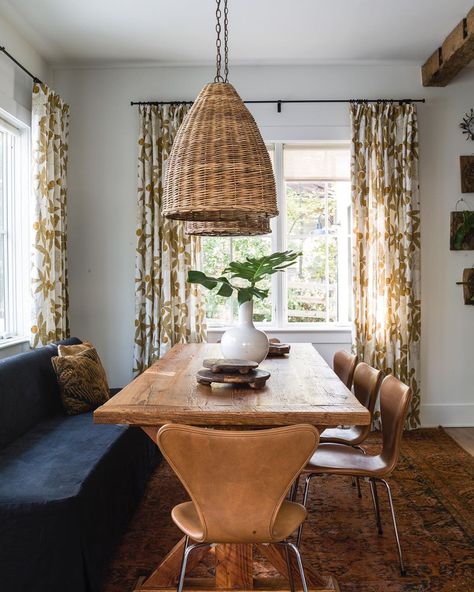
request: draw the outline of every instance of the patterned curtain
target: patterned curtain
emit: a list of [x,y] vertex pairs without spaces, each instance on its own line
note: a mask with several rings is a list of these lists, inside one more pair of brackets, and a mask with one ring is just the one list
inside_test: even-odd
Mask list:
[[35,347],[69,337],[67,257],[66,247],[67,235],[67,181],[69,106],[54,92],[45,85],[35,83],[33,87],[32,104],[32,156],[33,189],[35,208],[32,269],[33,315],[31,331],[31,346]]
[[406,426],[413,429],[420,424],[420,394],[419,371],[420,343],[420,220],[418,186],[418,135],[416,106],[411,104],[402,105],[354,103],[351,107],[352,133],[352,202],[354,237],[353,259],[355,316],[355,350],[359,358],[387,373],[391,373],[412,387],[413,399]]
[[200,238],[186,235],[184,231],[184,222],[165,219],[161,213],[163,186],[166,163],[176,133],[189,107],[182,105],[166,105],[162,106],[141,106],[139,110],[140,121],[138,167],[138,217],[136,259],[136,304],[134,362],[134,372],[139,374],[176,343],[199,342],[206,340],[205,311],[199,287],[186,281],[188,271],[199,266]]

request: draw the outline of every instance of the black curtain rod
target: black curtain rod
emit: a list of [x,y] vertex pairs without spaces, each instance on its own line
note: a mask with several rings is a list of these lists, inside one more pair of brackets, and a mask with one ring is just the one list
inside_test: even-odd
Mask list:
[[39,78],[34,75],[25,67],[8,52],[4,46],[0,46],[0,51],[4,54],[12,61],[23,71],[29,76],[32,78],[35,83],[43,84],[42,83],[42,82]]
[[[401,104],[418,103],[425,103],[425,98],[421,99],[311,99],[289,100],[248,100],[243,102],[247,104],[276,104],[278,112],[281,112],[281,108],[282,104],[289,103],[297,104],[302,103],[347,103],[351,102],[362,103],[397,103]],[[131,101],[131,106],[138,105],[192,105],[193,101],[174,100],[172,101]]]

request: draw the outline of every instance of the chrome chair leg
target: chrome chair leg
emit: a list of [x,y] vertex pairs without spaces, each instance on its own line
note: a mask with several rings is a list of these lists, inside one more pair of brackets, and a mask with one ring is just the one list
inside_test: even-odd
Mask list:
[[376,483],[374,479],[369,479],[369,480],[374,508],[376,519],[377,530],[379,535],[383,534],[381,519],[380,509],[380,505],[377,492]]
[[[309,488],[312,478],[316,475],[311,474],[306,477],[303,497],[302,504],[306,509],[309,493]],[[299,548],[301,544],[304,521],[299,527],[297,533],[296,547]]]
[[289,552],[289,548],[287,544],[285,544],[285,552],[287,568],[289,584],[290,584],[290,588],[291,592],[295,592],[295,585],[294,580],[291,563]]
[[296,501],[297,493],[298,492],[299,480],[300,476],[298,474],[298,476],[293,483],[291,487],[288,495],[288,499],[293,502]]
[[185,573],[186,571],[186,567],[189,555],[192,550],[199,547],[210,546],[210,543],[197,543],[189,545],[189,536],[185,536],[185,542],[183,552],[183,556],[180,569],[177,588],[177,592],[182,592],[184,584]]
[[184,544],[183,555],[179,575],[178,581],[177,592],[182,592],[183,587],[187,561],[189,554],[188,547],[189,541],[189,537],[186,535]]
[[400,567],[400,571],[402,576],[406,575],[406,571],[404,563],[400,541],[395,513],[392,496],[390,487],[386,480],[382,479],[378,480],[383,483],[386,489],[388,497],[392,519],[399,557]]
[[[357,485],[357,491],[359,499],[363,498],[362,497],[362,494],[360,485],[360,481],[359,477],[352,477],[353,482],[353,486]],[[360,451],[365,455],[367,454],[365,450],[359,445],[353,445],[352,447]]]
[[358,496],[358,498],[362,498],[361,488],[360,485],[360,481],[359,477],[356,477],[356,481]]
[[308,592],[308,590],[303,565],[300,552],[297,546],[291,543],[287,543],[288,547],[293,551],[296,557],[298,565],[301,582],[302,584],[303,592]]

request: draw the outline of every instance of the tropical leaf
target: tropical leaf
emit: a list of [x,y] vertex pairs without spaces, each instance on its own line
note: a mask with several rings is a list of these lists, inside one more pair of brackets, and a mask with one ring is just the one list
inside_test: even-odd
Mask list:
[[281,271],[294,264],[301,253],[293,251],[286,251],[284,252],[277,252],[270,255],[259,258],[248,258],[244,261],[232,262],[224,269],[223,274],[230,274],[232,279],[236,278],[245,280],[251,285],[247,286],[234,286],[228,278],[223,275],[219,277],[208,276],[204,273],[200,271],[192,270],[188,272],[188,282],[202,285],[209,290],[213,290],[218,287],[217,295],[224,297],[231,297],[235,289],[238,294],[238,300],[239,304],[252,300],[253,298],[264,299],[268,297],[269,289],[259,289],[254,285],[264,279],[265,277]]
[[232,262],[224,269],[223,273],[230,273],[232,278],[238,278],[246,280],[253,284],[257,283],[262,280],[265,276],[272,275],[294,264],[301,253],[289,250],[282,252],[276,252],[270,255],[259,258],[252,258],[248,257],[244,262]]

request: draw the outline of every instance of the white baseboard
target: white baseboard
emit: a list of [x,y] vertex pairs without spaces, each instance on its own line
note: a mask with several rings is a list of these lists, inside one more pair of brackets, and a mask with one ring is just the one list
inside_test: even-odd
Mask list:
[[448,403],[446,404],[429,404],[421,405],[421,423],[422,427],[435,427],[439,426],[450,427],[474,427],[474,404],[458,404]]

